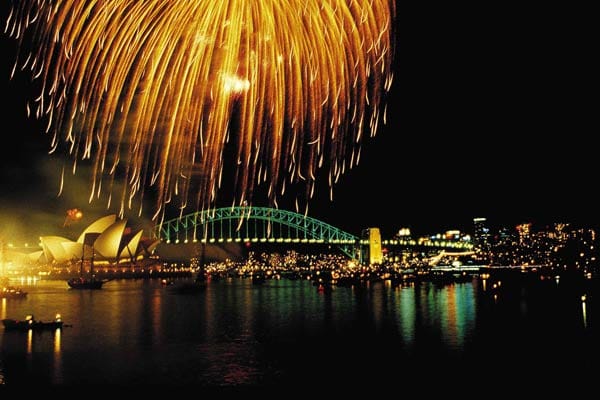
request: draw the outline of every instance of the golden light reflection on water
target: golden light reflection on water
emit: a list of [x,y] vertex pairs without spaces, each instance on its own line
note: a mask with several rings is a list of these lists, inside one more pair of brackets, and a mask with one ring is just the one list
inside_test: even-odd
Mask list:
[[1,299],[0,314],[1,319],[3,319],[7,318],[6,315],[6,308],[7,302],[6,298]]
[[63,377],[62,370],[62,356],[61,349],[62,333],[62,329],[56,329],[54,333],[54,337],[53,356],[54,354],[53,363],[53,379],[52,377],[53,384],[59,384],[63,383],[62,381]]
[[443,331],[450,339],[455,344],[459,346],[462,344],[464,337],[459,334],[457,327],[457,318],[456,285],[453,284],[446,287],[445,288],[442,304],[444,305],[442,314],[443,316]]
[[55,333],[54,334],[54,354],[56,355],[60,354],[61,348],[61,329],[56,329]]
[[584,328],[585,326],[587,329],[587,318],[586,301],[586,295],[582,296],[582,312]]
[[33,336],[33,332],[30,328],[27,333],[27,354],[30,355],[32,354],[32,348]]
[[153,296],[151,302],[151,308],[152,310],[150,314],[152,319],[153,334],[155,338],[160,338],[162,335],[161,325],[161,321],[163,316],[162,311],[162,296]]

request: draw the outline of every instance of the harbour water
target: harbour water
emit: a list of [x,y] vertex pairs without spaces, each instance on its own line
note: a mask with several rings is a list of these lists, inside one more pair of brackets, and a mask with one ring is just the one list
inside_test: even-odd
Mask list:
[[593,281],[572,283],[556,280],[525,280],[519,277],[501,281],[476,277],[470,282],[437,285],[430,282],[394,287],[388,282],[373,282],[360,287],[336,287],[330,292],[320,292],[307,280],[269,280],[261,285],[253,285],[249,279],[230,279],[207,283],[205,291],[184,295],[173,294],[157,280],[112,280],[100,290],[71,290],[64,281],[41,281],[19,284],[29,292],[25,299],[0,299],[0,318],[22,318],[33,313],[36,319],[50,320],[59,312],[67,326],[58,331],[28,332],[0,331],[0,382],[6,387],[32,384],[62,386],[85,384],[118,385],[199,385],[207,387],[277,387],[281,385],[328,386],[381,382],[407,382],[417,377],[447,381],[503,378],[541,373],[578,378],[592,373],[598,354],[598,336],[593,332],[597,291]]

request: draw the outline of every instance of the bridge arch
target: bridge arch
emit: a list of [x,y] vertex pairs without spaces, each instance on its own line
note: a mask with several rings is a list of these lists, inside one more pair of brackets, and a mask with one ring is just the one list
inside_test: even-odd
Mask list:
[[289,211],[263,207],[240,206],[213,209],[196,212],[165,221],[155,227],[155,235],[166,243],[197,242],[215,243],[232,242],[291,243],[319,243],[336,245],[347,255],[352,258],[356,258],[356,249],[359,244],[358,237],[319,220],[304,215]]

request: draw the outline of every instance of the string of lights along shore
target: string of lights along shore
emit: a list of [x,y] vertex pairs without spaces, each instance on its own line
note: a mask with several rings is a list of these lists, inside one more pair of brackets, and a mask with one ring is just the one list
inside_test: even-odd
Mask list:
[[[84,164],[89,170],[89,201],[106,196],[109,208],[114,201],[122,212],[139,207],[139,213],[151,187],[154,192],[154,219],[163,219],[166,204],[198,211],[212,207],[222,189],[233,193],[233,204],[252,204],[257,187],[263,187],[268,205],[277,207],[288,185],[300,185],[302,193],[294,193],[297,212],[307,212],[319,171],[324,170],[331,196],[338,178],[359,162],[365,138],[376,135],[380,126],[386,123],[386,98],[392,83],[395,6],[394,0],[241,0],[237,1],[123,0],[15,0],[5,25],[5,33],[19,42],[12,74],[29,73],[39,82],[40,92],[26,105],[29,117],[40,119],[53,138],[49,152],[66,156],[57,190],[59,195],[68,183],[68,176],[80,173]],[[232,187],[223,188],[223,172],[232,174]]]

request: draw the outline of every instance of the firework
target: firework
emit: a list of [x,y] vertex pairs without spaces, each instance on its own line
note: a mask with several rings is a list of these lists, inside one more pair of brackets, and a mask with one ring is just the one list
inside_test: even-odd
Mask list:
[[215,202],[221,185],[223,171],[234,171],[234,204],[251,204],[256,186],[265,185],[269,203],[275,207],[287,184],[305,183],[305,193],[296,195],[307,204],[313,194],[317,172],[324,167],[331,189],[342,173],[358,164],[363,137],[376,134],[380,122],[385,122],[385,94],[391,86],[392,41],[395,12],[394,0],[142,0],[15,0],[4,31],[20,43],[14,71],[27,68],[40,83],[41,91],[27,108],[30,113],[44,121],[53,138],[50,151],[69,154],[69,172],[76,173],[79,162],[91,165],[90,201],[108,192],[109,206],[113,195],[119,199],[121,213],[139,200],[141,214],[144,193],[152,187],[157,198],[155,217],[169,204],[205,210]]
[[83,212],[77,208],[75,208],[67,210],[64,223],[63,222],[63,227],[65,227],[69,225],[82,219],[83,215]]

